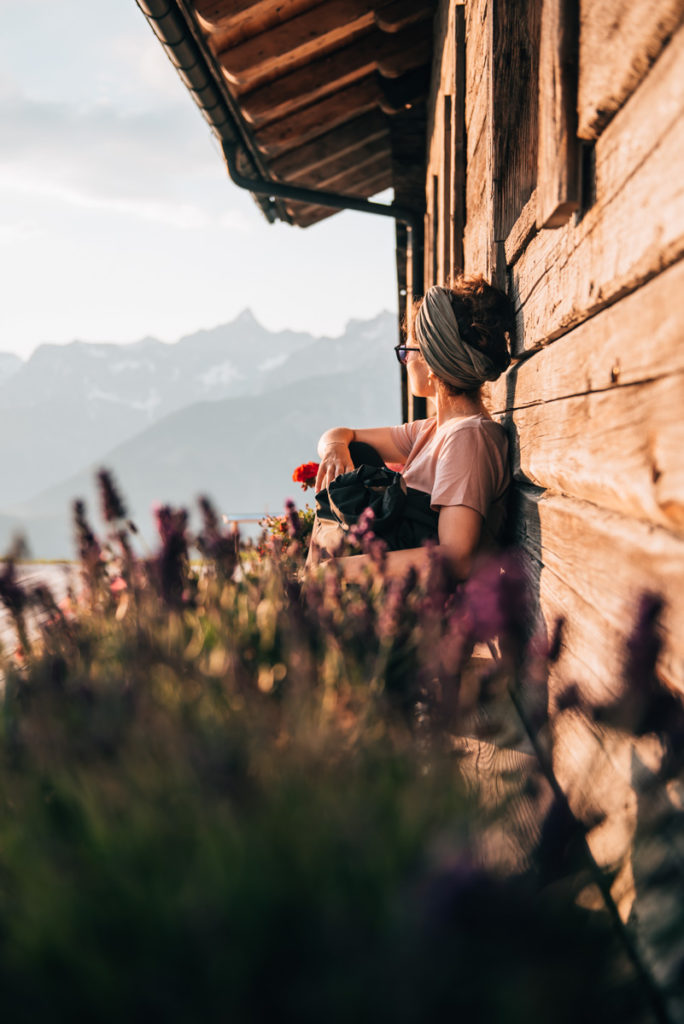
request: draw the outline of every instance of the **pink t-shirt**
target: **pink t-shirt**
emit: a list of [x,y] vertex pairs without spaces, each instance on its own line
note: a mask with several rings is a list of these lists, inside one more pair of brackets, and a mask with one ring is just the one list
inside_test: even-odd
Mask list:
[[496,538],[503,523],[505,512],[505,494],[510,481],[508,461],[508,438],[502,426],[482,414],[448,420],[439,427],[434,417],[391,428],[393,441],[405,457],[403,476],[407,485],[431,495],[431,507],[436,510],[449,506],[467,506],[481,513],[490,534]]

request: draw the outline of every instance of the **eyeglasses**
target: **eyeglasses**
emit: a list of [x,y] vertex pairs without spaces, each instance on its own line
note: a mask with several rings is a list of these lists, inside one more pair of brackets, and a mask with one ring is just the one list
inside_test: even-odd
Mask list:
[[408,352],[420,352],[421,350],[415,347],[409,347],[405,345],[396,345],[394,349],[397,359],[401,365],[406,365],[408,361]]

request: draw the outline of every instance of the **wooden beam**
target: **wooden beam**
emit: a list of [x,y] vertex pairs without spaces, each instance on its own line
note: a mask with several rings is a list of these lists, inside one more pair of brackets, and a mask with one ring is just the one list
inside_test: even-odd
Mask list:
[[552,407],[561,399],[657,380],[672,374],[684,375],[684,346],[681,342],[684,319],[684,261],[680,261],[638,289],[600,312],[509,370],[506,376],[489,386],[488,406],[496,415],[544,403]]
[[603,0],[599,3],[580,4],[581,29],[580,38],[578,98],[579,137],[591,140],[596,139],[609,120],[635,90],[682,21],[684,10],[681,0],[631,0],[627,5],[621,0]]
[[465,119],[466,103],[465,80],[466,65],[465,30],[465,11],[463,5],[458,5],[454,13],[454,50],[455,50],[452,112],[453,116],[452,144],[453,150],[453,179],[452,183],[453,205],[453,215],[450,234],[452,273],[462,272],[464,259],[463,248],[463,240],[466,218],[466,140]]
[[240,96],[240,108],[250,124],[260,125],[279,119],[312,102],[339,89],[376,70],[389,77],[394,77],[429,61],[432,43],[431,33],[414,29],[409,32],[389,36],[378,31],[367,33],[350,46],[344,47],[253,90],[249,90]]
[[684,534],[684,419],[680,416],[684,403],[684,372],[647,383],[624,386],[518,409],[511,418],[516,436],[513,464],[516,478],[534,485],[577,497],[604,508]]
[[381,97],[379,86],[375,76],[370,76],[357,83],[344,89],[285,118],[264,127],[255,133],[255,140],[260,149],[268,155],[275,155],[311,140],[371,109],[379,104]]
[[377,10],[375,16],[376,24],[385,32],[391,33],[399,31],[419,21],[432,16],[436,6],[435,0],[395,0]]
[[580,147],[577,135],[577,80],[578,24],[577,6],[574,0],[543,0],[539,60],[539,112],[538,125],[537,228],[561,227],[579,207],[580,199]]
[[519,507],[517,511],[518,541],[534,560],[542,611],[549,631],[560,614],[568,624],[565,650],[556,672],[559,684],[576,683],[587,694],[605,701],[622,694],[621,665],[627,639],[633,627],[640,594],[657,590],[667,602],[662,627],[664,647],[659,663],[659,673],[664,682],[684,692],[684,631],[681,612],[684,607],[684,541],[665,530],[641,523],[569,497],[548,493],[543,495],[521,488],[518,493]]
[[358,188],[362,188],[365,181],[373,181],[378,177],[382,175],[391,177],[392,168],[391,155],[389,150],[375,154],[367,159],[359,161],[347,161],[346,166],[338,167],[321,180],[313,184],[305,175],[299,178],[291,179],[293,183],[308,187],[319,188],[343,194],[355,194]]
[[[301,203],[289,203],[288,210],[295,219],[297,224],[303,227],[308,226],[336,213],[344,212],[338,209],[312,206]],[[363,185],[351,191],[347,190],[347,194],[356,198],[369,198],[391,186],[391,176],[383,173],[374,178],[365,180]]]
[[684,29],[679,30],[639,88],[606,127],[595,145],[596,199],[582,217],[555,232],[540,231],[530,240],[511,269],[511,290],[518,312],[517,336],[518,350],[528,350],[549,342],[648,280],[684,255],[684,194],[673,168],[684,166],[684,90],[681,70],[684,59]]
[[321,188],[329,181],[353,167],[363,166],[382,157],[391,161],[391,152],[388,138],[384,137],[365,144],[325,162],[318,166],[289,174],[286,181],[314,188]]
[[262,76],[275,73],[281,74],[318,55],[324,50],[329,50],[348,42],[374,25],[374,16],[367,0],[332,0],[248,39],[236,46],[220,50],[218,56],[227,79],[238,86],[244,86]]
[[283,180],[289,180],[289,175],[320,168],[329,161],[337,160],[365,145],[380,141],[389,137],[389,129],[387,120],[378,110],[374,110],[316,138],[313,142],[301,146],[273,159],[269,164],[271,171]]
[[264,11],[272,6],[271,0],[192,0],[192,6],[201,25],[210,29],[220,25],[236,23],[258,11]]

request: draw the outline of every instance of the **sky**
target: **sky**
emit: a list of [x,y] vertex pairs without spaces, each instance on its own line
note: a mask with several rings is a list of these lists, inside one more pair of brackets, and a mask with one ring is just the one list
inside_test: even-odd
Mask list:
[[0,352],[13,352],[25,358],[42,342],[65,343],[71,340],[129,342],[150,335],[166,341],[234,319],[247,306],[269,330],[288,328],[338,336],[350,318],[368,319],[383,309],[397,309],[393,220],[345,211],[304,230],[280,223],[269,225],[250,195],[230,183],[216,140],[133,0],[0,0],[0,281]]

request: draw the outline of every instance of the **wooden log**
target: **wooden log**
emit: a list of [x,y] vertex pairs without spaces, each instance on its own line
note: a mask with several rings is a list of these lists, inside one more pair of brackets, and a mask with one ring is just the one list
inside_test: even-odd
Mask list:
[[375,15],[376,24],[385,32],[389,33],[398,32],[407,27],[433,15],[436,4],[433,0],[391,0],[393,1],[378,8]]
[[353,168],[364,166],[381,158],[385,158],[389,165],[393,160],[388,138],[383,138],[368,143],[338,157],[329,160],[313,169],[308,169],[301,173],[291,173],[286,180],[290,182],[313,188],[320,188],[327,187],[326,183]]
[[491,386],[489,401],[493,412],[502,413],[541,403],[552,403],[568,397],[651,381],[684,372],[684,347],[681,342],[684,313],[684,261],[680,261],[616,303],[603,310],[545,348],[538,351],[512,368],[506,376]]
[[279,0],[275,3],[271,0],[206,0],[199,0],[194,5],[197,22],[208,38],[210,46],[214,53],[221,52],[292,18],[299,14],[316,6],[322,0]]
[[343,157],[366,145],[389,138],[389,128],[387,119],[378,109],[359,117],[317,138],[312,142],[293,149],[269,162],[272,172],[284,180],[289,180],[290,175],[319,168],[329,161],[333,161]]
[[555,338],[675,262],[684,252],[684,191],[673,168],[684,165],[684,76],[680,73],[684,55],[684,29],[679,31],[634,95],[615,116],[596,144],[596,201],[581,219],[555,231],[539,231],[521,255],[511,270],[512,293],[522,314],[517,350],[528,350]]
[[575,0],[543,0],[539,56],[538,159],[537,180],[537,226],[549,228],[561,226],[580,205],[580,151],[577,139],[577,115],[576,111],[578,26]]
[[514,472],[519,479],[593,502],[598,505],[684,534],[684,419],[680,416],[684,403],[684,372],[645,384],[622,386],[516,410],[512,420],[516,438],[514,449]]
[[452,178],[453,198],[453,215],[451,227],[451,265],[453,274],[462,270],[464,261],[463,254],[463,239],[466,220],[466,191],[467,169],[466,151],[467,141],[465,122],[466,97],[465,90],[465,74],[466,46],[464,5],[457,5],[454,14],[454,64],[452,112],[453,116],[452,138],[453,142],[453,174]]
[[240,96],[241,111],[251,124],[260,125],[280,118],[378,69],[385,75],[396,75],[427,62],[431,51],[431,36],[412,28],[411,32],[388,36],[378,31],[365,34],[351,46],[345,47],[256,89]]
[[[327,207],[319,207],[302,203],[289,203],[287,209],[292,211],[298,225],[305,227],[317,222],[342,211],[338,209]],[[391,175],[385,171],[374,178],[364,177],[362,182],[354,191],[346,190],[348,194],[358,198],[370,198],[391,186]]]
[[626,643],[635,622],[641,593],[658,591],[666,602],[662,625],[664,645],[657,665],[661,679],[684,694],[684,541],[663,529],[646,525],[573,498],[552,494],[539,495],[521,486],[518,490],[517,540],[530,555],[534,569],[533,582],[539,596],[539,605],[549,633],[558,615],[566,621],[562,655],[554,671],[555,692],[569,683],[577,683],[588,699],[603,701],[622,696],[624,687],[621,671]]
[[611,118],[638,86],[669,39],[681,24],[684,8],[681,0],[632,0],[628,5],[619,0],[583,0],[580,4],[579,84],[578,89],[578,133],[581,138],[595,140]]
[[378,82],[375,76],[369,77],[279,121],[262,128],[255,133],[255,140],[260,149],[269,156],[278,154],[301,145],[370,110],[379,105],[381,98]]
[[265,85],[241,95],[240,108],[249,123],[258,127],[284,117],[371,74],[377,68],[378,34],[369,34],[361,38],[355,45],[343,48],[323,58],[309,63],[286,75],[277,78]]
[[287,70],[316,56],[326,49],[330,50],[349,42],[374,24],[374,14],[368,0],[329,0],[239,44],[219,51],[218,55],[227,79],[240,87],[270,73],[282,74]]
[[507,236],[504,245],[505,259],[508,266],[514,263],[520,255],[537,230],[537,197],[536,190],[534,190]]
[[308,187],[314,187],[341,193],[354,193],[358,187],[362,186],[365,179],[374,179],[381,174],[387,176],[391,183],[392,168],[391,153],[388,147],[384,152],[375,152],[363,160],[339,162],[335,169],[330,169],[328,175],[313,183],[310,178],[305,175],[290,179],[293,183]]

